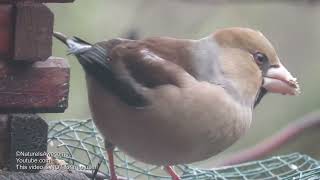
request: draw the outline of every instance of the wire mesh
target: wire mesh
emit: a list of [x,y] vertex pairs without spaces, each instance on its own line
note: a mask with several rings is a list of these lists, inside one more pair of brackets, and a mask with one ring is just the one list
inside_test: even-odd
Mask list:
[[[260,179],[268,180],[279,179],[304,179],[313,180],[320,179],[320,162],[309,157],[298,153],[274,157],[264,160],[251,162],[238,165],[207,170],[197,168],[187,165],[183,165],[175,166],[175,170],[180,174],[182,179],[189,180],[205,180],[209,179],[216,180],[237,180]],[[75,120],[53,121],[49,122],[49,132],[48,136],[49,152],[61,152],[57,158],[64,160],[69,164],[80,169],[93,169],[103,159],[102,164],[99,169],[107,178],[109,173],[108,162],[105,156],[104,140],[100,135],[91,119],[83,121]],[[163,170],[162,167],[149,165],[135,160],[129,157],[124,153],[116,149],[115,154],[116,171],[120,176],[132,179],[171,179]]]

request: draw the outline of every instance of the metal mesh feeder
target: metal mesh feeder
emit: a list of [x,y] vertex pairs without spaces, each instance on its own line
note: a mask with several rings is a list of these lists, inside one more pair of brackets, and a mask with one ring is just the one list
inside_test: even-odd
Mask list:
[[[288,155],[273,157],[265,160],[255,161],[238,165],[218,168],[208,170],[200,169],[187,165],[183,165],[175,166],[175,170],[180,174],[182,179],[189,180],[203,180],[207,179],[218,180],[230,180],[265,179],[265,180],[278,179],[304,179],[313,180],[320,179],[320,162],[305,155],[295,153]],[[104,146],[104,141],[91,119],[83,121],[75,120],[53,121],[49,123],[49,133],[48,138],[49,152],[53,152],[56,158],[64,160],[74,169],[82,171],[87,171],[96,167],[101,160],[103,161],[98,171],[107,178],[109,177],[108,162],[105,156],[106,152]],[[116,168],[118,175],[132,179],[171,179],[163,170],[162,167],[144,164],[131,158],[122,152],[116,149],[114,153],[115,157]]]

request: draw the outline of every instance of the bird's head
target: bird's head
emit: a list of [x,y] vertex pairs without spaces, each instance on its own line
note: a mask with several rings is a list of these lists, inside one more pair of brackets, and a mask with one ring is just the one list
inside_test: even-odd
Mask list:
[[275,49],[269,41],[261,32],[246,28],[228,28],[217,31],[214,35],[215,40],[218,44],[221,50],[223,72],[226,76],[236,80],[235,86],[242,90],[244,95],[249,95],[255,94],[257,95],[256,104],[258,103],[266,92],[278,93],[288,95],[296,95],[300,93],[299,85],[296,80],[283,65],[280,61]]

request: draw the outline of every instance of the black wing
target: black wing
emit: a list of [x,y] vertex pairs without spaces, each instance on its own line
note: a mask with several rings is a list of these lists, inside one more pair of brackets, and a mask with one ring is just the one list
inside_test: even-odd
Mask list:
[[115,95],[121,100],[130,106],[141,107],[148,105],[147,99],[139,92],[139,88],[135,86],[131,80],[124,77],[119,77],[114,73],[110,64],[111,58],[108,56],[109,50],[97,44],[84,51],[79,51],[79,53],[75,52],[71,53],[76,56],[86,73],[96,79],[105,89],[109,91]]

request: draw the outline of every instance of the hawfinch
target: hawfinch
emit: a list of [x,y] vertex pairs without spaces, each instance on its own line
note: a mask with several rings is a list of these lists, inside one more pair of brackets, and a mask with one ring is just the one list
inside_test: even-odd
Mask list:
[[296,80],[281,63],[273,46],[261,32],[245,28],[227,28],[219,30],[208,36],[198,40],[180,39],[165,37],[149,38],[142,40],[114,39],[91,44],[75,37],[69,39],[60,33],[55,33],[55,37],[65,43],[69,48],[69,52],[77,57],[86,74],[86,78],[90,108],[94,121],[105,140],[110,162],[111,179],[117,179],[114,169],[112,151],[114,145],[131,156],[141,161],[156,165],[163,165],[174,179],[180,179],[169,166],[174,164],[189,163],[204,160],[222,151],[239,139],[248,129],[252,120],[253,109],[267,92],[294,95],[299,94],[299,87]]

